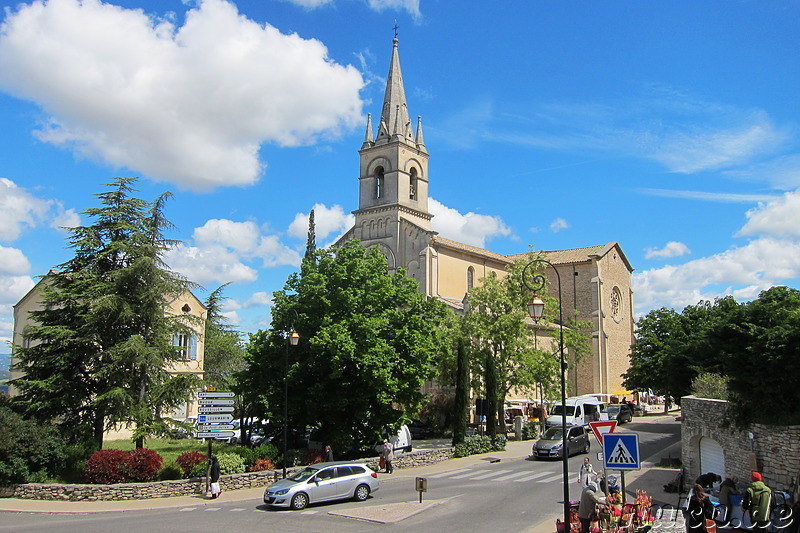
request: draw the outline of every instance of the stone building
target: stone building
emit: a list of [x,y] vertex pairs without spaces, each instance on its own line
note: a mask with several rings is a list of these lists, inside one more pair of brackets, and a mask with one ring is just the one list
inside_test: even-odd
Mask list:
[[[431,229],[432,215],[428,208],[429,188],[436,183],[428,168],[429,153],[424,141],[422,122],[419,116],[413,129],[405,94],[398,49],[398,39],[394,38],[384,98],[375,136],[372,117],[368,115],[365,137],[359,152],[358,208],[355,212],[355,224],[338,242],[358,238],[366,247],[377,246],[387,256],[390,272],[402,266],[409,276],[417,280],[423,293],[443,300],[457,310],[461,309],[465,295],[485,277],[492,273],[504,276],[508,265],[525,254],[507,256],[441,237]],[[556,268],[561,279],[562,297],[565,318],[577,311],[579,319],[592,322],[592,356],[578,368],[569,370],[570,394],[601,393],[609,394],[621,389],[621,375],[628,367],[630,349],[633,339],[634,318],[631,276],[633,269],[618,243],[611,242],[603,245],[575,249],[546,251],[545,256]],[[556,287],[556,274],[552,269],[547,272],[552,287]]]

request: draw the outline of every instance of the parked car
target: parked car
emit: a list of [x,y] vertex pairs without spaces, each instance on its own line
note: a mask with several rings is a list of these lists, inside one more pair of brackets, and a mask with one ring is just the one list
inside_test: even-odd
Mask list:
[[268,486],[263,495],[264,503],[271,506],[289,508],[296,510],[304,509],[307,505],[320,502],[353,498],[357,501],[363,501],[380,488],[377,473],[362,463],[327,462],[308,466],[289,477]]
[[631,422],[633,414],[629,406],[625,404],[611,404],[606,407],[606,412],[608,415],[609,420],[616,420],[619,425],[627,422]]
[[[532,455],[537,458],[550,458],[563,457],[563,433],[561,427],[552,427],[547,429],[540,439],[533,445],[532,451]],[[584,426],[580,425],[567,427],[567,455],[570,456],[577,453],[581,453],[585,454],[589,452],[590,446],[589,436]]]
[[433,429],[431,427],[420,421],[412,421],[412,423],[408,425],[412,439],[425,439],[431,437],[433,433]]

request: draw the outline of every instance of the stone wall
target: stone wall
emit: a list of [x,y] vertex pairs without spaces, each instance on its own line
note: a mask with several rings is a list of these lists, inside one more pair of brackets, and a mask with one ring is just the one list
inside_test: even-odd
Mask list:
[[800,426],[769,426],[756,424],[743,431],[721,425],[729,402],[688,396],[681,399],[681,407],[683,419],[681,433],[682,443],[682,462],[686,481],[692,481],[700,474],[700,439],[704,437],[712,439],[719,443],[724,452],[726,472],[728,476],[739,476],[740,482],[749,483],[751,472],[755,469],[761,473],[766,484],[774,490],[791,492],[800,475]]
[[[142,483],[126,483],[106,485],[86,484],[43,484],[33,483],[0,488],[0,497],[10,497],[26,499],[81,501],[125,500],[159,498],[202,494],[205,490],[205,478],[195,478],[184,480],[176,480]],[[279,474],[276,470],[221,476],[220,483],[223,491],[227,491],[250,488],[264,487],[279,479]],[[435,450],[421,450],[397,456],[392,465],[396,468],[408,468],[433,464],[453,457],[453,448],[444,448]],[[362,461],[374,470],[378,469],[378,458]]]

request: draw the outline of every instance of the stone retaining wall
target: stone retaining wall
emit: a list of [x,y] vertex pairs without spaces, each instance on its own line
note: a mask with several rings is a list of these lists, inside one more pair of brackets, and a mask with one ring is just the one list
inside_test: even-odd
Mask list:
[[[0,497],[11,497],[25,499],[83,501],[130,500],[193,495],[202,494],[205,490],[205,477],[191,479],[141,483],[127,483],[106,485],[88,484],[46,484],[32,483],[0,488]],[[265,487],[278,479],[280,474],[276,471],[264,471],[221,476],[220,481],[222,490],[226,491],[250,488]],[[400,455],[392,462],[395,468],[408,468],[433,464],[453,457],[453,448],[445,448],[434,450],[422,450]],[[378,459],[362,461],[374,470],[378,470]]]

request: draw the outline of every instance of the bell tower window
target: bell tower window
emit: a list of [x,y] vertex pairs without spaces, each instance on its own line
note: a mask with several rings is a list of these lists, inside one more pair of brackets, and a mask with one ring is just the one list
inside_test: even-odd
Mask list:
[[384,171],[383,167],[377,167],[376,172],[376,181],[375,198],[378,199],[382,197],[384,193]]
[[409,199],[414,200],[417,198],[417,172],[416,168],[412,168],[410,174],[410,182]]

